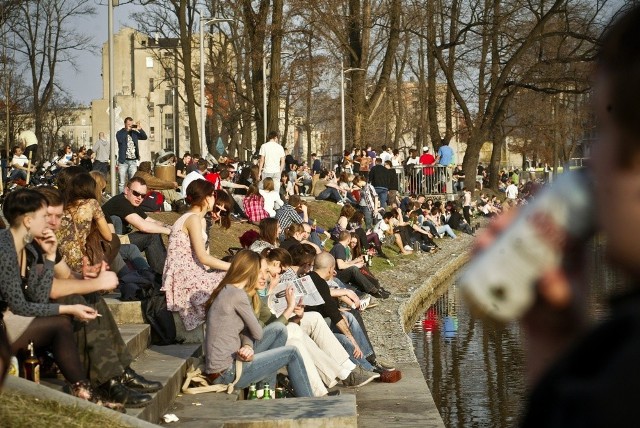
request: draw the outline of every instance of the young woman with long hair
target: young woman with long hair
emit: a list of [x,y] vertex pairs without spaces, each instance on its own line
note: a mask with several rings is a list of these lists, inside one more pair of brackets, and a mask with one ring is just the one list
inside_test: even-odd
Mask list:
[[259,254],[266,248],[275,248],[279,247],[279,236],[282,231],[276,218],[266,218],[261,221],[259,225],[259,237],[251,246],[249,249]]
[[167,259],[164,266],[162,290],[166,292],[167,306],[168,310],[178,312],[187,330],[193,330],[205,321],[205,312],[204,305],[223,278],[230,264],[210,255],[208,248],[208,240],[205,215],[215,207],[216,203],[214,186],[211,182],[204,180],[193,180],[186,190],[186,198],[191,208],[177,220],[172,227],[167,250]]
[[[65,187],[60,189],[63,195],[65,202],[64,214],[61,220],[61,226],[56,232],[59,249],[71,269],[76,272],[82,272],[83,258],[87,255],[86,248],[87,237],[95,226],[103,240],[110,242],[113,236],[101,207],[96,198],[96,182],[88,172],[81,172],[73,176]],[[98,263],[99,259],[92,262]]]
[[[49,300],[54,274],[53,268],[56,259],[57,243],[54,232],[48,227],[47,216],[47,200],[42,194],[30,189],[21,189],[10,193],[6,198],[3,205],[3,213],[9,225],[8,229],[0,231],[0,272],[3,279],[0,283],[0,301],[2,308],[2,317],[13,355],[25,357],[29,341],[33,341],[37,349],[52,348],[54,359],[64,377],[71,385],[71,394],[77,397],[95,402],[116,410],[123,411],[122,404],[102,400],[92,388],[79,357],[73,334],[73,326],[70,316],[82,322],[91,322],[99,315],[95,309],[81,304],[70,305],[53,303]],[[38,253],[32,244],[33,239],[38,243],[42,253],[43,263],[42,269],[38,269]]]
[[[242,364],[242,372],[236,383],[236,388],[244,388],[255,382],[267,380],[274,388],[278,369],[286,366],[295,395],[299,397],[311,397],[313,393],[306,374],[305,365],[298,350],[291,346],[282,346],[286,341],[286,331],[273,329],[277,334],[264,335],[253,308],[259,306],[259,298],[254,289],[266,283],[266,271],[261,269],[261,257],[253,251],[243,250],[235,255],[227,273],[216,290],[212,294],[207,303],[207,324],[205,342],[205,375],[213,384],[228,384],[234,381],[236,376],[236,361]],[[247,295],[247,290],[252,293],[252,305]]]

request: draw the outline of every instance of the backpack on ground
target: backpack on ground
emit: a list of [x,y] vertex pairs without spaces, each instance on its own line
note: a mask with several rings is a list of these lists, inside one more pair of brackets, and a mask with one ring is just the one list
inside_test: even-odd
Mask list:
[[141,301],[141,306],[143,315],[145,322],[149,324],[151,328],[151,343],[155,345],[168,345],[178,343],[176,336],[176,328],[172,312],[168,311],[166,303],[166,298],[164,292],[157,291]]

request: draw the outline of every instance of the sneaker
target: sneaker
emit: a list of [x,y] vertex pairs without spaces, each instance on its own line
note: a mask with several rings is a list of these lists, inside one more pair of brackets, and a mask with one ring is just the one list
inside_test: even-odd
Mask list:
[[339,201],[335,203],[339,206],[344,206],[344,202],[340,201]]
[[395,363],[389,360],[380,357],[376,357],[374,361],[376,364],[387,370],[395,370]]
[[370,372],[366,371],[361,368],[357,368],[356,370],[352,371],[348,378],[343,381],[343,384],[348,387],[360,387],[365,385],[376,379],[380,378],[380,374],[374,372]]
[[341,391],[338,389],[330,391],[325,395],[328,396],[339,396],[341,395]]
[[405,245],[404,248],[405,251],[413,251],[413,247],[412,247],[409,245]]
[[371,297],[370,295],[366,295],[366,296],[360,299],[360,308],[359,306],[360,311],[364,311],[367,307],[369,307],[371,301]]

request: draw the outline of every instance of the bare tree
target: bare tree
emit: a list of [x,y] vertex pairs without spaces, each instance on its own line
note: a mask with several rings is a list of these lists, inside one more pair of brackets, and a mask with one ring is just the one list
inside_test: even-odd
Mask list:
[[77,31],[72,21],[95,13],[95,9],[92,4],[82,0],[41,0],[19,3],[15,14],[9,20],[11,30],[15,35],[15,44],[14,48],[19,55],[16,60],[24,59],[27,64],[32,93],[31,100],[31,106],[33,110],[36,135],[40,141],[43,135],[43,122],[48,111],[49,103],[56,88],[57,68],[59,64],[67,62],[73,64],[75,56],[80,50],[91,48],[91,38]]

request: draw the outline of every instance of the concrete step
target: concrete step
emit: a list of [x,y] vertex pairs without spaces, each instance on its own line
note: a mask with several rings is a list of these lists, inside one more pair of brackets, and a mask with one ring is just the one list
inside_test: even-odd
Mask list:
[[357,427],[357,418],[356,399],[355,395],[347,393],[339,396],[312,398],[295,398],[264,401],[260,400],[251,401],[243,400],[235,401],[235,396],[224,393],[205,393],[196,395],[184,395],[178,396],[168,412],[176,415],[180,420],[171,424],[177,427],[202,428],[227,428],[231,427],[240,428],[321,428],[330,428]]
[[[111,311],[115,320],[119,325],[134,324],[145,324],[144,318],[142,314],[141,301],[129,301],[123,302],[118,299],[119,294],[115,293],[110,293],[104,298]],[[203,328],[202,326],[190,331],[186,330],[178,314],[173,312],[176,329],[177,340],[182,343],[201,344],[203,341]]]
[[126,344],[129,351],[134,359],[141,355],[151,344],[150,327],[148,324],[123,324],[118,326],[123,339]]
[[144,408],[139,409],[127,408],[127,414],[152,423],[158,423],[180,391],[182,383],[186,376],[187,367],[186,362],[189,357],[201,355],[201,346],[194,344],[180,344],[182,345],[153,346],[146,351],[132,364],[132,368],[141,375],[150,380],[160,381],[164,388],[156,393],[151,394],[153,398],[152,402]]

